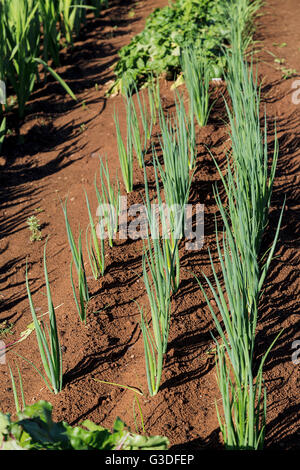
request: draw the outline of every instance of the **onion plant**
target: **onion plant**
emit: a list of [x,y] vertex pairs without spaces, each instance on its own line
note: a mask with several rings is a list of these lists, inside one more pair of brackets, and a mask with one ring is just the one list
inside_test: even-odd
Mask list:
[[189,150],[189,169],[193,171],[195,170],[196,166],[197,151],[196,142],[195,130],[194,113],[194,104],[192,98],[190,101],[189,117],[188,115],[186,119],[188,131],[189,140],[188,138]]
[[144,145],[145,143],[141,132],[139,123],[140,121],[138,117],[134,103],[132,99],[132,95],[128,93],[126,95],[127,103],[127,107],[131,107],[131,114],[132,118],[130,123],[131,127],[132,137],[132,141],[135,152],[140,168],[143,168],[144,156],[145,147]]
[[31,294],[28,278],[28,271],[26,265],[26,285],[30,308],[33,320],[37,340],[44,371],[44,374],[29,361],[42,378],[44,381],[48,389],[56,394],[62,390],[62,352],[58,334],[55,311],[52,300],[46,261],[46,246],[45,244],[44,253],[44,271],[46,286],[46,290],[48,302],[49,322],[49,326],[44,324],[43,320],[38,320]]
[[99,16],[101,11],[102,11],[103,7],[108,8],[108,0],[90,0],[90,2],[94,8],[94,13],[96,17]]
[[283,213],[282,209],[272,245],[266,254],[261,254],[261,245],[263,233],[266,227],[269,207],[278,154],[277,139],[275,134],[275,146],[270,171],[268,165],[267,126],[265,118],[263,134],[261,131],[259,113],[260,107],[260,92],[253,74],[252,66],[248,69],[241,56],[238,53],[228,57],[228,88],[232,103],[232,112],[227,105],[231,128],[232,153],[228,159],[227,172],[224,176],[218,167],[227,198],[227,208],[223,207],[219,191],[215,189],[215,197],[225,228],[222,247],[218,239],[218,232],[216,226],[217,249],[222,271],[222,279],[217,275],[213,260],[210,256],[214,285],[208,277],[204,276],[221,315],[222,323],[212,307],[208,295],[201,284],[200,285],[212,315],[220,341],[215,338],[217,362],[217,376],[223,404],[223,414],[216,407],[225,445],[229,449],[259,449],[263,447],[266,417],[266,393],[262,373],[265,360],[274,343],[270,345],[260,362],[257,373],[254,375],[254,351],[260,293],[274,253]]
[[[68,218],[67,213],[67,200],[63,209],[64,214],[67,233],[68,240],[72,255],[72,260],[70,264],[70,272],[71,282],[72,288],[77,310],[81,321],[86,323],[86,315],[87,305],[90,299],[89,291],[87,282],[87,278],[84,264],[82,248],[81,231],[78,238],[78,244],[76,245],[71,229]],[[77,297],[76,291],[73,279],[73,262],[76,269],[78,280],[78,286],[79,300]]]
[[[164,270],[166,274],[171,280],[171,286],[174,294],[178,290],[180,279],[179,239],[181,238],[181,233],[182,221],[184,213],[181,207],[176,206],[171,207],[163,203],[159,185],[158,170],[155,156],[153,154],[153,163],[155,175],[156,195],[156,204],[151,203],[147,176],[145,166],[144,169],[144,174],[145,194],[146,198],[145,202],[147,218],[150,230],[150,233],[152,240],[157,240],[161,238],[163,254],[161,259],[164,263]],[[162,230],[162,234],[160,237],[160,226]],[[156,205],[157,203],[158,211],[156,212]]]
[[98,242],[98,239],[96,225],[93,218],[90,207],[88,196],[85,191],[86,202],[88,211],[89,219],[89,224],[86,230],[86,244],[88,255],[89,260],[93,275],[96,281],[100,276],[103,276],[105,268],[105,258],[104,239],[103,235]]
[[73,45],[73,35],[78,35],[81,23],[84,22],[85,17],[85,13],[87,9],[94,9],[94,7],[86,5],[84,0],[59,0],[59,11],[61,19],[61,25],[65,40],[68,45]]
[[[99,206],[102,210],[101,214],[96,215],[103,217],[107,231],[110,248],[113,246],[113,240],[118,230],[118,224],[120,209],[120,185],[117,177],[116,180],[116,184],[113,185],[110,178],[107,161],[105,166],[101,158],[100,161],[100,191],[98,188],[96,175],[95,178],[94,185]],[[100,238],[104,236],[104,229],[102,220],[99,220]]]
[[[180,211],[184,211],[185,204],[188,202],[190,188],[192,180],[192,175],[190,175],[190,164],[191,160],[189,157],[189,138],[186,123],[186,117],[184,107],[182,101],[177,107],[177,113],[173,125],[169,118],[166,119],[162,111],[160,113],[161,140],[160,143],[162,149],[164,166],[162,166],[156,156],[156,160],[163,185],[166,204],[170,207],[180,207]],[[181,238],[182,231],[182,227],[179,233]]]
[[35,82],[40,80],[40,72],[39,68],[42,64],[46,79],[48,72],[61,84],[72,99],[76,100],[74,93],[62,78],[50,66],[48,61],[52,60],[55,66],[59,65],[59,52],[64,43],[73,45],[73,37],[78,34],[81,24],[85,21],[86,11],[91,10],[98,14],[103,4],[107,5],[107,0],[96,0],[90,1],[82,0],[0,0],[0,54],[1,58],[0,69],[0,79],[10,85],[17,97],[19,117],[23,119],[25,112],[25,107],[33,90]]
[[131,106],[126,106],[126,123],[127,133],[126,146],[123,140],[120,129],[119,120],[118,116],[114,112],[114,118],[117,136],[117,140],[118,152],[121,169],[122,174],[125,187],[127,193],[130,193],[133,189],[133,142],[131,125],[132,119],[132,110]]
[[12,0],[9,2],[3,2],[1,10],[2,15],[1,22],[1,28],[5,30],[6,48],[3,59],[6,64],[6,76],[13,88],[17,96],[20,118],[24,116],[25,105],[33,89],[34,84],[38,74],[37,64],[34,59],[39,56],[40,38],[40,25],[38,8],[39,4],[33,0],[26,1],[24,0]]
[[149,392],[151,396],[156,395],[159,389],[162,373],[164,356],[166,352],[168,340],[170,317],[170,297],[171,279],[169,273],[164,270],[166,261],[160,239],[152,239],[153,250],[151,245],[150,238],[148,238],[148,249],[144,251],[143,260],[143,277],[150,305],[151,317],[151,327],[144,313],[143,309],[141,309],[141,323],[140,323],[144,341],[144,345],[146,369]]
[[199,125],[201,128],[207,124],[212,107],[214,103],[210,103],[210,97],[209,84],[211,76],[211,67],[203,53],[199,56],[193,48],[183,50],[182,55],[182,67],[184,79],[191,103],[193,103],[193,109]]
[[[220,7],[220,13],[223,6],[223,14],[222,23],[230,25],[231,31],[229,41],[231,45],[235,43],[238,49],[243,56],[246,52],[252,40],[254,26],[253,21],[256,13],[263,4],[263,0],[255,0],[251,1],[247,0],[232,0],[229,2],[221,2]],[[234,37],[234,42],[233,41],[233,35]]]
[[4,41],[2,61],[4,65],[4,76],[2,79],[10,83],[17,97],[19,117],[23,119],[26,104],[32,92],[36,80],[39,80],[39,71],[38,66],[42,65],[45,70],[53,75],[53,76],[64,88],[71,97],[76,100],[75,96],[67,84],[40,56],[40,44],[41,38],[40,27],[39,2],[32,0],[11,0],[8,2],[0,0],[0,9],[2,34]]
[[12,386],[13,393],[16,411],[16,413],[18,413],[23,410],[25,409],[26,405],[23,387],[23,383],[21,373],[19,368],[17,364],[16,363],[16,367],[18,372],[19,383],[21,395],[22,402],[22,406],[20,406],[17,389],[16,382],[11,368],[9,364],[9,367],[10,375]]
[[[140,168],[143,168],[144,158],[147,151],[147,145],[152,133],[153,123],[153,110],[150,106],[150,113],[148,112],[147,107],[144,96],[141,97],[139,92],[136,86],[134,88],[137,98],[138,109],[138,113],[134,103],[131,91],[127,89],[125,94],[126,98],[126,105],[127,113],[130,117],[130,127],[132,135],[132,142]],[[140,121],[142,123],[142,127],[140,131]]]
[[[0,80],[5,81],[6,71],[6,62],[5,64],[6,50],[7,45],[6,42],[6,30],[4,27],[4,20],[5,16],[6,8],[3,1],[1,0],[0,3],[0,19],[1,23],[0,34],[0,55],[2,59],[0,62]],[[0,93],[1,101],[1,105],[5,101],[3,98],[2,93],[2,89],[1,89]]]
[[0,153],[1,151],[1,150],[4,140],[6,132],[6,118],[3,118],[1,122],[0,129]]
[[136,84],[135,85],[135,89],[137,97],[137,101],[139,110],[140,117],[141,119],[143,132],[144,142],[144,152],[146,152],[147,148],[147,144],[150,139],[152,134],[153,124],[153,111],[152,113],[150,109],[150,113],[149,113],[144,95],[138,92],[138,90]]

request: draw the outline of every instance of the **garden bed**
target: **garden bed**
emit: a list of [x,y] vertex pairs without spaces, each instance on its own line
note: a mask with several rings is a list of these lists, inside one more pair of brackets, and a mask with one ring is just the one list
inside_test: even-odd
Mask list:
[[[41,291],[43,284],[42,272],[43,248],[48,234],[47,260],[54,302],[63,349],[64,385],[62,392],[55,396],[49,392],[30,366],[10,352],[7,358],[13,368],[15,359],[21,367],[26,401],[30,404],[41,399],[50,401],[54,407],[54,418],[75,425],[87,418],[110,429],[117,415],[134,430],[133,391],[97,382],[94,379],[135,387],[146,395],[139,396],[147,434],[167,436],[172,447],[178,449],[222,449],[222,444],[214,402],[220,400],[215,374],[212,334],[214,326],[208,307],[192,273],[212,276],[207,247],[216,260],[214,215],[217,211],[212,190],[213,184],[220,179],[209,152],[223,165],[229,144],[225,109],[222,94],[226,89],[222,86],[213,90],[217,101],[207,126],[196,132],[198,159],[190,201],[205,204],[205,245],[199,252],[187,252],[180,246],[182,271],[180,288],[173,298],[169,341],[160,390],[155,397],[148,397],[143,342],[139,324],[140,314],[134,299],[146,307],[147,301],[141,275],[143,241],[116,240],[114,248],[106,250],[106,273],[99,281],[88,279],[93,298],[89,305],[86,326],[80,322],[75,308],[69,277],[70,253],[60,201],[68,197],[68,212],[71,225],[77,228],[78,222],[84,227],[88,222],[83,189],[87,190],[94,213],[97,207],[93,191],[94,176],[99,166],[98,155],[108,156],[110,174],[120,173],[115,130],[113,119],[114,108],[123,109],[123,97],[106,98],[107,83],[113,76],[110,66],[114,63],[118,49],[129,42],[131,37],[142,30],[147,16],[154,8],[168,3],[158,0],[137,3],[134,7],[135,15],[127,15],[133,7],[129,2],[116,2],[97,19],[90,19],[72,51],[63,55],[63,65],[59,71],[72,87],[78,98],[76,106],[69,98],[62,98],[57,85],[51,82],[35,92],[19,136],[8,136],[2,151],[1,196],[1,321],[13,322],[13,329],[2,340],[9,342],[16,340],[32,321],[25,285],[25,267],[28,258],[30,286],[40,313],[47,311],[47,302]],[[280,152],[271,206],[270,221],[265,239],[266,245],[272,240],[285,194],[287,201],[275,258],[271,265],[260,307],[257,342],[257,356],[264,353],[280,330],[284,331],[268,358],[264,370],[268,399],[266,447],[299,448],[299,417],[297,411],[298,368],[292,361],[292,342],[298,339],[297,254],[299,204],[297,200],[297,183],[299,179],[299,110],[291,101],[291,84],[296,77],[285,80],[270,54],[260,52],[258,67],[268,119],[271,123],[276,115]],[[269,0],[261,12],[265,14],[257,19],[257,39],[262,41],[262,49],[283,57],[290,68],[299,68],[300,33],[298,27],[300,15],[296,0],[288,0],[284,5],[278,0]],[[0,390],[1,410],[14,413],[14,402],[7,366],[0,365],[1,386]],[[14,350],[38,364],[38,347],[33,333]],[[128,196],[128,204],[142,203],[143,174],[134,162],[134,192]],[[36,214],[42,225],[42,242],[30,242],[25,219]],[[173,93],[167,80],[162,79],[160,83],[162,101],[165,111],[174,109]],[[124,112],[120,117],[121,129],[125,126]],[[288,47],[277,47],[286,42]]]

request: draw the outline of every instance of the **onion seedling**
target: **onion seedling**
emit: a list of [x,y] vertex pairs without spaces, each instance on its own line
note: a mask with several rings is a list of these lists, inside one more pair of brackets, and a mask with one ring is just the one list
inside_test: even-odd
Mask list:
[[57,25],[59,20],[59,12],[58,7],[57,0],[39,0],[39,10],[42,24],[43,28],[43,58],[46,64],[51,57],[55,66],[59,66],[60,37],[60,34],[57,29]]
[[[189,141],[188,132],[186,124],[184,107],[182,102],[177,107],[178,114],[174,119],[173,126],[170,120],[165,118],[162,111],[160,112],[161,140],[160,144],[162,149],[164,168],[160,163],[156,155],[155,157],[163,185],[166,204],[170,208],[179,208],[179,213],[184,213],[185,205],[188,201],[193,172],[191,176],[189,169],[191,160],[189,157]],[[175,229],[180,231],[177,238],[181,238],[183,230],[183,214],[181,217],[182,226]],[[175,230],[174,220],[171,227]]]
[[146,369],[149,392],[151,396],[156,395],[159,389],[162,374],[164,354],[167,348],[170,318],[170,299],[171,279],[168,271],[166,272],[164,268],[166,264],[163,248],[159,239],[152,239],[153,251],[151,245],[150,238],[148,238],[148,250],[145,249],[143,257],[143,277],[150,305],[151,315],[151,328],[142,308],[140,309],[141,315],[141,322],[140,324],[144,341],[144,345]]
[[127,102],[126,106],[131,108],[131,117],[132,115],[131,123],[132,141],[135,152],[140,168],[143,168],[144,158],[144,143],[142,138],[142,134],[140,130],[139,121],[134,103],[132,97],[129,93],[126,93],[126,98]]
[[[105,268],[105,260],[104,241],[104,237],[101,237],[99,242],[98,240],[96,228],[91,212],[90,206],[87,194],[85,191],[86,202],[88,210],[89,220],[89,224],[86,230],[86,244],[89,260],[93,275],[96,281],[100,276],[103,276]],[[90,231],[90,237],[88,236]]]
[[158,77],[154,78],[153,76],[148,86],[148,97],[150,110],[151,120],[154,126],[156,124],[158,116],[158,112],[161,107],[160,92],[160,86]]
[[132,110],[130,106],[127,106],[126,110],[127,124],[127,134],[126,147],[121,134],[118,116],[114,112],[114,119],[116,128],[118,152],[121,169],[122,174],[125,187],[127,193],[130,193],[133,189],[133,146],[131,129],[132,115]]
[[84,4],[84,0],[67,0],[59,0],[59,6],[58,4],[60,19],[61,17],[61,27],[67,44],[73,46],[73,35],[78,35],[81,23],[85,21],[86,9],[95,10],[94,6],[89,6]]
[[[183,209],[179,206],[169,206],[163,203],[161,195],[158,177],[158,172],[155,153],[153,148],[153,165],[155,174],[156,194],[157,199],[158,213],[154,212],[152,208],[156,208],[156,204],[152,205],[150,199],[148,181],[145,166],[144,169],[145,199],[146,212],[152,240],[162,239],[163,257],[161,258],[164,262],[164,270],[167,276],[170,276],[173,293],[174,293],[178,290],[180,279],[180,262],[178,241],[181,237],[180,233],[181,231],[183,215]],[[162,231],[162,235],[160,238],[160,224]]]
[[210,104],[210,99],[209,84],[211,76],[211,69],[207,59],[204,56],[203,51],[199,56],[194,49],[190,48],[191,49],[185,49],[182,54],[182,64],[183,74],[186,86],[190,99],[193,104],[194,110],[199,126],[202,127],[206,125],[208,121],[210,113],[214,103]]
[[[263,132],[261,131],[260,116],[260,91],[257,83],[257,79],[254,75],[252,65],[249,69],[241,57],[239,66],[237,66],[237,57],[234,53],[228,56],[228,89],[232,103],[232,112],[226,102],[230,123],[230,134],[232,145],[232,164],[227,164],[227,175],[226,182],[222,175],[223,184],[228,198],[228,206],[234,233],[243,230],[247,230],[249,243],[253,244],[253,248],[258,257],[260,251],[263,232],[266,226],[268,213],[278,157],[278,142],[275,130],[274,150],[270,170],[268,165],[269,155],[269,150],[267,142],[267,127],[265,115]],[[240,239],[246,238],[242,234]],[[243,225],[239,221],[243,219]]]
[[0,126],[0,153],[1,151],[1,150],[4,140],[6,133],[6,118],[3,118]]
[[232,154],[228,161],[226,177],[218,167],[227,198],[227,208],[223,207],[219,191],[214,189],[215,197],[225,229],[222,248],[218,239],[218,232],[216,228],[217,249],[222,271],[223,288],[210,255],[214,285],[208,277],[204,276],[221,315],[222,323],[216,314],[202,285],[200,286],[211,313],[221,342],[215,338],[217,353],[217,377],[223,405],[223,417],[217,408],[218,417],[226,448],[232,449],[259,449],[263,448],[266,418],[266,390],[264,386],[262,373],[264,362],[275,341],[274,340],[260,361],[258,372],[254,376],[254,349],[258,312],[258,303],[263,283],[274,253],[279,233],[284,207],[282,208],[273,242],[267,256],[261,257],[261,241],[266,225],[278,153],[277,138],[275,134],[275,147],[270,172],[268,168],[268,155],[266,122],[265,118],[263,136],[261,132],[259,115],[260,95],[251,65],[250,72],[238,51],[233,51],[238,53],[228,57],[229,68],[228,87],[232,102],[232,112],[227,105],[231,128]]
[[[176,112],[175,124],[177,141],[180,156],[181,160],[186,163],[186,158],[188,158],[188,164],[189,170],[195,170],[197,152],[196,147],[195,129],[194,118],[194,104],[191,98],[190,103],[189,115],[186,113],[182,97],[178,94],[176,100],[175,98]],[[185,155],[188,154],[188,157]],[[187,169],[184,171],[188,171]]]
[[135,83],[134,87],[136,92],[138,105],[140,113],[142,124],[144,139],[144,153],[146,152],[147,148],[147,144],[151,137],[153,128],[153,120],[152,118],[153,116],[150,109],[150,115],[148,111],[146,103],[143,93],[142,96],[142,100],[141,97],[141,92],[140,94],[137,88],[137,86]]
[[[110,247],[113,247],[113,240],[118,230],[118,224],[120,208],[120,185],[117,177],[116,180],[116,185],[113,185],[110,178],[107,161],[105,166],[101,158],[100,160],[100,172],[101,192],[98,188],[96,175],[95,178],[94,185],[99,206],[98,211],[101,207],[101,214],[97,213],[98,217],[102,216],[106,226]],[[104,238],[104,232],[103,221],[99,220],[98,226],[101,231],[101,237]]]
[[26,266],[26,285],[30,308],[32,316],[39,349],[44,371],[44,374],[30,361],[31,364],[43,379],[48,389],[56,394],[62,390],[62,354],[61,347],[58,335],[55,311],[52,300],[47,268],[46,261],[46,243],[44,250],[44,271],[48,303],[49,319],[49,326],[44,324],[43,320],[38,320],[33,302],[29,285],[27,265]]

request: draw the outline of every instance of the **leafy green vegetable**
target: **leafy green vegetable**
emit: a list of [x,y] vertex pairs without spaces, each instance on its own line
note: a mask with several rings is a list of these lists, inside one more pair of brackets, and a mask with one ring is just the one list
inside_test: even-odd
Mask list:
[[9,414],[4,414],[0,412],[0,449],[7,450],[72,450],[153,450],[164,450],[168,448],[169,443],[167,438],[159,436],[142,436],[131,433],[124,423],[117,417],[112,432],[88,420],[84,421],[81,426],[72,427],[65,422],[54,423],[52,419],[52,405],[45,401],[40,401],[32,405],[28,406],[21,412],[17,414],[18,420],[13,422]]

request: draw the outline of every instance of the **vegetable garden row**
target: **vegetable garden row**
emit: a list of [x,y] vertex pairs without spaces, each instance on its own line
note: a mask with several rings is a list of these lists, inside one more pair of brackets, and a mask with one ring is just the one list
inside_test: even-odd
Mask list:
[[[116,80],[108,93],[123,92],[127,129],[120,128],[119,109],[115,109],[114,119],[122,181],[111,177],[108,161],[99,160],[99,172],[94,181],[94,199],[104,210],[94,218],[89,197],[85,192],[85,202],[89,225],[82,231],[69,219],[67,200],[61,201],[70,253],[70,284],[74,298],[74,306],[83,325],[89,323],[88,306],[90,301],[89,272],[96,281],[106,275],[106,250],[112,250],[119,230],[120,198],[124,187],[127,195],[134,190],[134,162],[135,158],[144,179],[143,196],[147,226],[142,257],[142,278],[148,301],[148,309],[133,303],[132,308],[140,311],[139,327],[143,338],[148,391],[151,398],[159,394],[167,349],[172,311],[172,298],[180,288],[182,270],[179,247],[184,238],[184,213],[197,167],[196,130],[208,124],[214,104],[212,97],[212,79],[222,79],[226,83],[227,95],[225,101],[231,147],[227,154],[225,167],[220,167],[212,155],[222,183],[214,188],[214,195],[221,221],[214,224],[220,274],[215,266],[216,262],[209,253],[212,277],[194,275],[212,316],[217,336],[213,336],[217,381],[222,401],[215,404],[224,445],[228,449],[262,449],[264,445],[267,407],[267,396],[263,378],[264,363],[276,339],[267,345],[258,365],[255,361],[255,343],[262,289],[276,247],[284,206],[270,247],[265,252],[262,240],[267,224],[278,155],[277,139],[271,154],[267,139],[267,119],[261,107],[260,86],[250,53],[254,19],[261,1],[237,0],[177,0],[174,4],[155,11],[147,20],[145,29],[120,51],[120,59],[115,68]],[[57,79],[74,99],[74,93],[52,68],[59,64],[59,51],[66,45],[70,47],[90,7],[97,15],[105,2],[34,0],[13,0],[0,3],[1,28],[0,46],[5,61],[1,63],[0,78],[7,83],[7,88],[16,98],[20,119],[24,116],[26,103],[40,75],[40,64]],[[162,437],[139,436],[125,431],[124,424],[117,419],[113,433],[88,421],[83,422],[81,427],[73,428],[65,423],[58,423],[52,442],[45,442],[32,425],[32,417],[48,433],[52,406],[43,401],[27,407],[23,391],[22,374],[19,369],[20,402],[16,377],[10,370],[18,421],[14,422],[8,415],[1,414],[0,438],[4,449],[20,448],[31,449],[122,449],[167,448],[168,440]],[[32,296],[26,267],[26,288],[41,360],[38,368],[33,358],[21,357],[55,395],[64,388],[64,358],[48,274],[46,245],[51,243],[51,238],[45,245],[43,258],[49,321],[39,317]],[[161,98],[159,77],[165,72],[174,78],[175,114],[165,111]],[[159,224],[151,206],[153,202],[157,203]],[[14,105],[12,97],[3,112]],[[136,401],[143,423],[143,417],[137,395]],[[5,133],[5,116],[2,121],[2,137]],[[149,168],[154,172],[154,181],[150,181]],[[165,208],[177,208],[166,213]],[[189,99],[184,99],[183,89]]]

